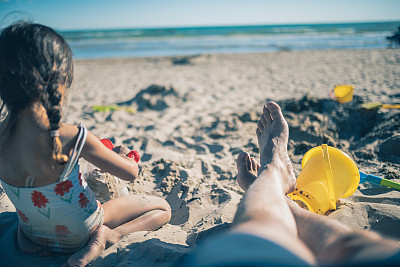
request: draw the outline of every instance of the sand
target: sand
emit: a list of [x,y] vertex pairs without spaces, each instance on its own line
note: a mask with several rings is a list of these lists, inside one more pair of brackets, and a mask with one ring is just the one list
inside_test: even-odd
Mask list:
[[[290,128],[289,154],[297,176],[301,170],[301,159],[308,149],[326,143],[348,153],[361,171],[400,182],[400,110],[379,109],[370,111],[361,110],[360,104],[369,102],[400,103],[400,55],[396,49],[378,50],[284,52],[274,53],[226,55],[203,55],[180,58],[101,59],[75,61],[75,82],[69,95],[64,117],[65,122],[75,124],[82,122],[97,136],[110,139],[117,145],[121,144],[138,151],[141,156],[139,179],[128,184],[129,194],[153,195],[165,198],[172,206],[172,218],[169,224],[154,232],[133,233],[105,251],[91,266],[173,266],[202,240],[229,228],[243,192],[236,183],[235,157],[243,150],[259,159],[255,133],[257,117],[266,101],[273,100],[281,104]],[[352,196],[339,201],[337,210],[327,215],[355,229],[365,229],[378,232],[392,238],[400,239],[400,192],[363,183]],[[68,257],[60,253],[45,258],[20,253],[15,242],[17,219],[14,207],[1,191],[0,208],[0,265],[6,262],[11,266],[23,265],[36,266],[58,266]],[[341,104],[329,99],[328,92],[337,84],[355,84],[355,97],[351,103]],[[133,113],[122,110],[95,112],[92,105],[119,105],[132,107],[137,111]]]

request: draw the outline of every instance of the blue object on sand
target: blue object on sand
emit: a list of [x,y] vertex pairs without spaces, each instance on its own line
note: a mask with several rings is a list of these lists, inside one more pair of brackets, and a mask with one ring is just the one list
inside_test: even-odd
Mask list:
[[377,185],[384,186],[391,188],[396,189],[400,191],[400,183],[399,183],[386,179],[376,176],[372,175],[368,175],[362,172],[358,172],[360,173],[360,184],[365,182],[369,182]]

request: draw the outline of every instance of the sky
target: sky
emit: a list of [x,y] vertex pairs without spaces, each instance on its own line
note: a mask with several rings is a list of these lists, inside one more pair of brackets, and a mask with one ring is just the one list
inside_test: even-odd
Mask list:
[[17,20],[25,19],[44,24],[59,30],[90,29],[125,28],[185,27],[202,26],[253,25],[286,24],[326,23],[359,22],[400,21],[400,0],[264,0],[132,0],[0,0],[0,27],[2,28]]

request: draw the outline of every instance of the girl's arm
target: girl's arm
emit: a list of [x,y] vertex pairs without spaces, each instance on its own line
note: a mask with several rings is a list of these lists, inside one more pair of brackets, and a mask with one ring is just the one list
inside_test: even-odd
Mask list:
[[109,149],[101,143],[98,138],[88,131],[87,139],[81,154],[83,158],[96,166],[102,170],[110,173],[124,180],[129,181],[136,179],[138,176],[138,165],[134,160],[127,157],[124,157]]

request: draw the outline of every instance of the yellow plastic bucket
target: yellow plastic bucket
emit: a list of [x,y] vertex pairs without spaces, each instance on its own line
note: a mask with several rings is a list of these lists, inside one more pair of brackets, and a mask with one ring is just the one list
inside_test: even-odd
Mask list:
[[352,101],[354,91],[355,87],[354,85],[349,85],[344,84],[340,85],[336,85],[332,91],[331,89],[330,96],[340,103],[344,103]]
[[357,167],[353,160],[346,154],[340,150],[325,144],[307,151],[302,160],[302,170],[297,179],[297,185],[295,190],[288,196],[300,206],[314,213],[323,214],[329,210],[335,210],[337,201],[341,198],[347,197],[353,194],[359,185],[360,179],[360,175]]

